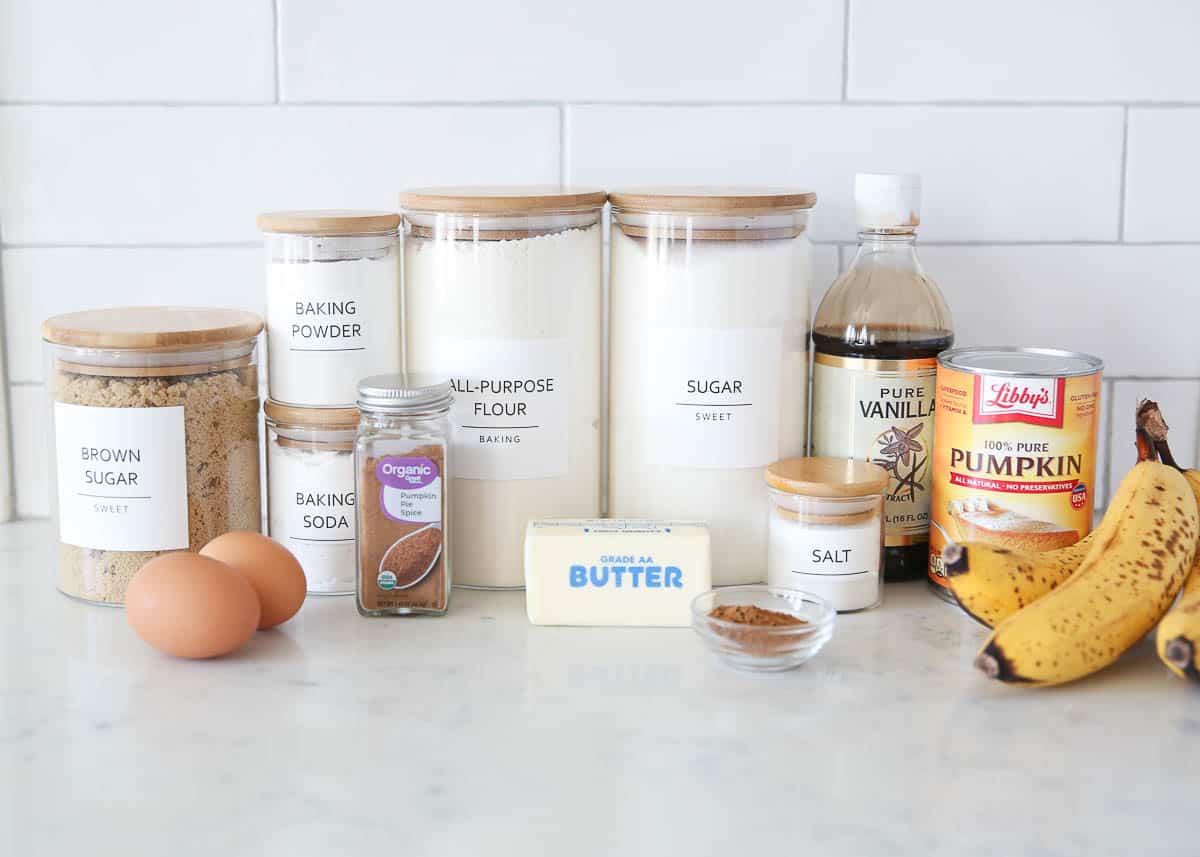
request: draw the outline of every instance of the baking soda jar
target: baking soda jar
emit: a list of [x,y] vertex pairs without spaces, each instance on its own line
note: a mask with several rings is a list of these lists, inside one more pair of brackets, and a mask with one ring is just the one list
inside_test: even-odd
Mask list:
[[612,193],[609,511],[615,517],[707,520],[712,532],[713,582],[718,585],[760,582],[764,576],[767,522],[762,512],[762,468],[775,460],[804,454],[806,438],[808,298],[812,275],[812,251],[807,229],[816,194],[794,190],[673,188]]
[[455,463],[450,539],[455,558],[457,585],[493,588],[523,587],[523,540],[528,521],[544,516],[596,517],[600,512],[602,295],[603,283],[601,211],[607,196],[600,190],[503,187],[422,189],[401,193],[404,239],[405,369],[450,377],[454,393],[452,445]]
[[398,371],[401,365],[399,214],[383,212],[326,210],[273,212],[259,215],[256,222],[265,235],[267,255],[267,323],[269,396],[282,404],[316,407],[354,407],[357,381],[368,375]]

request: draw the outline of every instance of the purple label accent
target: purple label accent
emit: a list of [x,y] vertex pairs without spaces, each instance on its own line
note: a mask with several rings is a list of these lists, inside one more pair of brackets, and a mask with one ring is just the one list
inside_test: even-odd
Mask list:
[[435,463],[427,457],[383,457],[377,462],[375,474],[379,484],[403,490],[413,490],[429,486],[438,478],[439,474]]

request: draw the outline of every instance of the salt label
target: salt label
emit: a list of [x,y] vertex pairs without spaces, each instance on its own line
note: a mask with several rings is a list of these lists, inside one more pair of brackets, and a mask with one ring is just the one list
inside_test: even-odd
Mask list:
[[777,458],[779,448],[782,330],[777,327],[738,329],[661,328],[654,331],[647,370],[652,380],[645,388],[660,460],[674,466],[709,468],[743,468],[764,466]]
[[455,396],[452,408],[454,472],[456,478],[483,480],[518,480],[560,477],[568,472],[569,349],[567,339],[512,339],[439,336],[435,339],[433,362],[439,372],[450,377]]

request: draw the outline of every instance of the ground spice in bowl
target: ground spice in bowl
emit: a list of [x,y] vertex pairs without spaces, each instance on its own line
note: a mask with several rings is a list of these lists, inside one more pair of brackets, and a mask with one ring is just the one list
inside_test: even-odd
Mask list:
[[[710,624],[713,632],[739,645],[747,655],[770,656],[795,646],[798,637],[803,637],[801,633],[783,635],[772,633],[773,629],[807,626],[809,622],[791,614],[750,605],[733,605],[727,604],[713,608],[707,616],[718,621]],[[732,628],[719,624],[721,622],[737,623],[745,628]]]

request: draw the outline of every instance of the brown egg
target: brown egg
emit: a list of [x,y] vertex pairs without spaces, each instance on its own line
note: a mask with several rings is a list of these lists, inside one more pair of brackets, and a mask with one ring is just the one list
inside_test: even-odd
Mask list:
[[213,559],[186,552],[163,554],[147,562],[137,573],[126,590],[125,605],[128,623],[143,640],[165,653],[184,658],[209,658],[228,654],[243,645],[256,632],[261,609],[255,591],[245,578],[228,566]]
[[236,531],[222,535],[211,541],[200,551],[201,555],[224,562],[245,576],[258,594],[261,606],[259,629],[272,628],[288,620],[300,609],[306,596],[307,582],[301,566],[292,553],[276,541],[254,532]]

